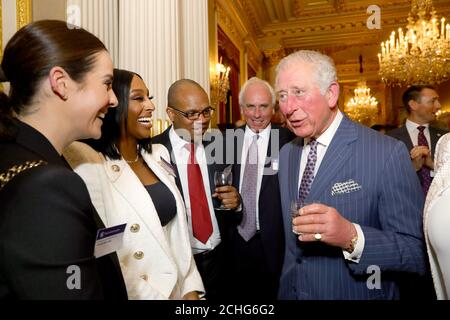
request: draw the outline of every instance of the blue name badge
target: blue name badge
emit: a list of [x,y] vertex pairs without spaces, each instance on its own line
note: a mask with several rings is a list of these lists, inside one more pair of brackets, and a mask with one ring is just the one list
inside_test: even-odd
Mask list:
[[125,229],[127,224],[123,224],[115,226],[98,230],[97,233],[95,245],[94,250],[94,255],[97,259],[101,257],[116,251],[122,248],[123,244],[123,240]]

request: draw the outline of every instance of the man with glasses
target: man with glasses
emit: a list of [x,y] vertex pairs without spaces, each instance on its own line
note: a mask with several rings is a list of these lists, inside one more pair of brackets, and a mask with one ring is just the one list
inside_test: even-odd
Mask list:
[[[405,91],[402,98],[404,106],[409,114],[403,127],[387,132],[387,135],[391,136],[403,142],[409,150],[412,163],[419,179],[421,183],[424,194],[426,195],[430,186],[434,173],[434,162],[433,157],[436,145],[440,137],[446,133],[446,131],[430,126],[430,123],[436,119],[436,114],[441,107],[439,100],[439,96],[434,87],[426,85],[424,86],[412,86]],[[410,276],[400,281],[401,299],[419,299],[436,300],[431,277],[431,272],[428,270],[425,277]]]
[[[187,79],[181,79],[172,84],[168,92],[168,106],[166,111],[173,125],[161,134],[153,138],[153,143],[159,143],[165,145],[169,151],[177,185],[185,200],[191,243],[195,260],[205,286],[207,299],[215,301],[226,296],[225,288],[227,276],[225,268],[226,239],[229,233],[230,216],[228,212],[221,211],[215,212],[214,208],[219,206],[220,202],[228,209],[237,209],[240,205],[240,197],[236,188],[232,186],[215,187],[214,180],[214,171],[223,171],[226,167],[222,150],[209,154],[204,148],[215,141],[204,137],[205,133],[209,126],[210,120],[214,110],[209,104],[209,98],[204,89],[195,81]],[[222,148],[223,143],[215,143]]]

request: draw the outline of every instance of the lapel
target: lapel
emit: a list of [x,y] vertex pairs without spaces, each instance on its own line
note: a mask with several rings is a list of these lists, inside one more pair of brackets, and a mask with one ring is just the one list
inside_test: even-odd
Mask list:
[[288,171],[289,183],[289,197],[291,201],[297,200],[298,196],[299,174],[302,151],[304,141],[302,137],[298,137],[291,142],[292,146],[289,153]]
[[[410,136],[406,127],[406,125],[404,125],[401,129],[400,127],[400,131],[401,141],[402,139],[405,143],[407,147],[408,151],[410,151],[414,146],[414,142],[412,141]],[[416,143],[417,145],[417,140]]]
[[176,158],[173,153],[173,148],[170,139],[169,133],[172,126],[169,126],[158,138],[157,142],[153,142],[155,143],[159,143],[165,146],[167,149],[169,153],[170,157],[170,161],[173,166],[176,175],[175,180],[176,185],[181,193],[182,197],[184,197],[183,194],[182,190],[181,181],[179,177],[179,174],[177,166]]
[[431,144],[431,148],[430,148],[433,159],[434,157],[435,147],[438,141],[442,135],[437,129],[430,126],[429,127]]
[[[134,210],[136,214],[140,217],[150,233],[152,233],[157,240],[156,242],[160,245],[167,254],[170,255],[170,248],[169,248],[153,203],[147,191],[138,178],[124,160],[109,160],[104,162],[105,170],[113,187]],[[150,155],[143,155],[144,159],[155,174],[162,182],[167,183],[166,179],[160,171],[165,170],[159,166]],[[120,170],[115,171],[111,168],[118,166]]]
[[312,199],[319,199],[323,193],[340,172],[342,167],[346,164],[348,159],[353,156],[351,145],[357,138],[356,125],[345,116],[344,117],[329,146],[328,147],[319,169],[311,187],[311,190],[307,198]]

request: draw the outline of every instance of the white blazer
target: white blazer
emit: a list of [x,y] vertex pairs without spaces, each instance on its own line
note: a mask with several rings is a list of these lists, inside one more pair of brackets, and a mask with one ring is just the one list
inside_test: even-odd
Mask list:
[[130,299],[180,299],[187,293],[193,291],[204,292],[204,287],[195,263],[191,249],[186,219],[185,206],[174,179],[161,164],[161,156],[170,163],[169,153],[164,146],[157,144],[152,146],[152,153],[142,152],[143,159],[156,176],[170,189],[176,201],[177,213],[175,218],[166,226],[162,227],[153,202],[147,191],[125,160],[109,160],[85,144],[76,141],[63,152],[65,157],[76,173],[80,175],[87,185],[92,201],[102,220],[107,227],[127,223],[123,248],[117,252]]
[[[446,192],[450,187],[450,132],[440,138],[436,146],[434,161],[434,166],[435,176],[430,186],[426,199],[424,209],[424,231],[431,271],[432,276],[438,300],[446,300],[450,299],[450,271],[448,267],[450,260],[450,248],[445,244],[445,250],[437,251],[432,244],[431,237],[438,237],[438,234],[432,234],[433,230],[429,227],[432,214],[437,214],[439,210],[444,210],[443,213],[448,213],[448,206],[446,203],[450,204],[450,200]],[[449,218],[442,221],[434,221],[439,225],[448,229],[449,225],[442,225],[448,223]],[[442,238],[439,240],[442,242]]]

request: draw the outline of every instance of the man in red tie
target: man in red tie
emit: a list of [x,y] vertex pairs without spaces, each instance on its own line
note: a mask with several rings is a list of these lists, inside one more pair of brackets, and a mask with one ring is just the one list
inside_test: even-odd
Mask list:
[[[436,113],[441,107],[439,100],[439,96],[434,87],[430,86],[410,86],[404,93],[402,98],[404,106],[409,114],[403,127],[388,132],[386,134],[404,142],[410,153],[412,163],[416,171],[424,192],[426,195],[434,174],[434,163],[433,158],[437,141],[447,131],[433,127],[429,124],[436,119]],[[430,272],[428,271],[425,277],[406,278],[400,283],[401,299],[419,299],[432,300],[436,299],[432,283]]]
[[215,152],[209,152],[208,146],[215,141],[204,137],[214,110],[210,105],[208,96],[203,88],[194,81],[186,79],[176,81],[169,89],[167,113],[173,125],[161,134],[153,138],[153,143],[159,143],[165,145],[171,155],[171,163],[174,167],[176,183],[185,201],[192,248],[198,269],[202,277],[206,291],[206,299],[211,300],[217,300],[226,297],[226,283],[227,275],[225,267],[226,244],[233,216],[228,212],[215,210],[221,203],[228,209],[234,210],[240,207],[240,197],[236,188],[232,186],[225,186],[215,187],[214,180],[214,171],[224,171],[226,167],[222,143],[215,143],[222,149]]

